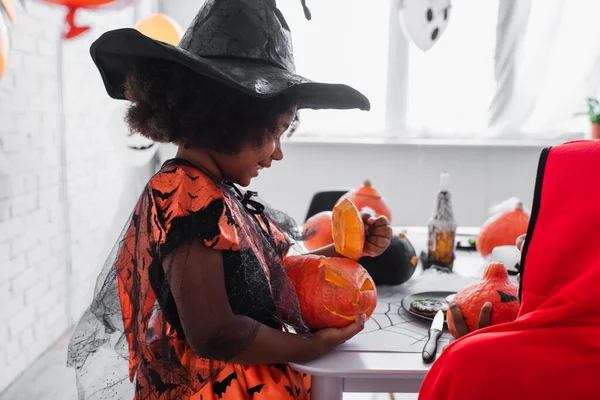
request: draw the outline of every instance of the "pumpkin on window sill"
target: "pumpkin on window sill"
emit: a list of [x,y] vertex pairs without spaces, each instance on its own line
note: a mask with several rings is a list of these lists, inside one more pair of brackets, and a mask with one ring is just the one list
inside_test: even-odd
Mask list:
[[361,212],[365,206],[366,207],[372,209],[376,214],[376,216],[386,216],[390,224],[392,220],[391,216],[391,212],[387,205],[378,191],[373,188],[370,180],[365,180],[362,186],[347,193],[341,198],[350,200]]
[[355,321],[356,317],[364,313],[368,318],[372,315],[377,303],[377,294],[375,284],[366,270],[356,261],[344,258],[329,258],[324,256],[310,255],[290,255],[285,258],[285,266],[287,274],[296,291],[299,302],[302,317],[308,328],[313,331],[333,327],[340,328],[349,325]]

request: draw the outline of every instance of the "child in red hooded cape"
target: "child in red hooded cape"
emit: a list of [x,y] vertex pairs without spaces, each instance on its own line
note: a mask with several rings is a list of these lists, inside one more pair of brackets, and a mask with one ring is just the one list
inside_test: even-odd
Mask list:
[[427,375],[420,390],[419,400],[522,399],[600,399],[600,238],[600,141],[574,141],[556,147],[545,149],[540,157],[531,219],[521,259],[521,308],[517,319],[513,322],[489,327],[474,332],[454,342],[444,350]]

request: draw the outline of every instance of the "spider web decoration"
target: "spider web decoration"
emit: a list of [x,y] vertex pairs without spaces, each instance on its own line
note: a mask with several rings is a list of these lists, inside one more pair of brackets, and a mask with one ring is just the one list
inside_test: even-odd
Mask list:
[[[432,321],[422,320],[403,309],[401,303],[406,294],[397,293],[388,297],[380,296],[375,310],[372,316],[365,324],[364,330],[359,334],[344,344],[340,346],[340,350],[349,351],[382,352],[417,353],[421,353],[424,346],[429,336],[428,331]],[[438,353],[442,351],[444,347],[448,345],[452,336],[445,330],[438,342]]]

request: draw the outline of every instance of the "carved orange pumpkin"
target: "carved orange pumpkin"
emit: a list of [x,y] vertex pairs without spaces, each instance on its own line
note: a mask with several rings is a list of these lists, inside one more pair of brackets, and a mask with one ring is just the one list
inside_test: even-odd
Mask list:
[[518,237],[527,232],[529,221],[529,215],[524,211],[522,202],[518,202],[515,207],[511,210],[503,212],[491,217],[488,221],[485,222],[477,239],[476,244],[477,249],[484,258],[491,254],[493,249],[498,246],[503,246],[507,245],[514,246]]
[[370,180],[365,180],[362,186],[345,194],[343,197],[351,200],[360,211],[365,207],[371,208],[378,216],[386,216],[391,223],[391,212],[382,198],[382,197],[372,186]]
[[[468,286],[460,290],[455,296],[453,300],[457,303],[465,320],[469,332],[474,331],[477,327],[480,313],[483,306],[488,301],[492,303],[492,310],[490,318],[490,324],[493,325],[512,321],[516,319],[520,305],[517,298],[518,286],[509,281],[507,270],[501,262],[492,262],[487,267],[481,281]],[[454,324],[450,315],[450,309],[447,313],[448,327],[450,332],[454,337],[456,334]]]
[[342,258],[331,258],[314,255],[292,255],[285,258],[285,264],[287,273],[296,290],[301,310],[301,314],[308,327],[312,330],[316,330],[331,327],[343,327],[352,323],[358,315],[365,314],[370,317],[376,307],[377,295],[375,284],[366,270],[355,261]]
[[78,8],[94,8],[119,1],[120,0],[42,0],[47,2],[67,7],[68,11],[64,21],[67,23],[68,29],[62,36],[66,39],[70,39],[78,36],[84,33],[91,28],[88,26],[78,26],[75,22],[75,14]]
[[348,199],[342,199],[334,206],[332,217],[332,231],[336,253],[353,260],[358,260],[362,255],[366,238],[365,231],[365,227],[360,213],[355,205]]
[[304,242],[305,247],[310,251],[327,246],[333,243],[332,226],[332,211],[324,211],[314,215],[308,219],[306,221],[303,227],[304,235],[307,239]]

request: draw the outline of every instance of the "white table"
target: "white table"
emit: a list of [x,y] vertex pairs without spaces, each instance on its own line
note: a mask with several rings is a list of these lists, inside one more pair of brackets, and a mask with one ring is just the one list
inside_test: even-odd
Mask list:
[[[357,343],[362,339],[358,336],[321,358],[308,362],[290,364],[294,369],[312,375],[312,400],[341,400],[344,392],[383,393],[417,393],[430,365],[423,363],[420,350],[412,352],[397,352],[380,348],[376,351],[362,351]],[[378,288],[378,298],[392,297],[401,298],[411,293],[439,290],[456,291],[468,284],[479,279],[485,266],[485,262],[477,252],[457,251],[453,274],[437,274],[433,271],[423,272],[420,264],[415,274],[406,284],[395,287]],[[427,230],[423,227],[407,227],[403,229],[399,227],[393,229],[397,233],[405,230],[409,239],[415,248],[418,254],[427,247]],[[478,233],[478,228],[459,228],[458,234],[474,235]]]

